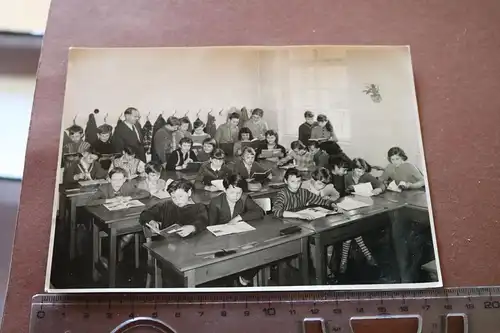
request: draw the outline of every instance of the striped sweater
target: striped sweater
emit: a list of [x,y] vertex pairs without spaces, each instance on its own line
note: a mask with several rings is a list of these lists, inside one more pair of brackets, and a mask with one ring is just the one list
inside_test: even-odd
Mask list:
[[278,192],[274,205],[272,209],[274,216],[282,218],[285,211],[294,211],[306,208],[307,206],[311,206],[315,205],[319,206],[323,206],[326,208],[332,208],[332,201],[323,198],[319,196],[314,194],[307,190],[303,188],[299,188],[297,192],[291,192],[287,187]]

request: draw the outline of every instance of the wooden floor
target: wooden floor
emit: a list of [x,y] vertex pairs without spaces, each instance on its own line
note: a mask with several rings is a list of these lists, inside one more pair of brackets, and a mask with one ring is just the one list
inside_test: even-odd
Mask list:
[[11,258],[14,234],[17,216],[17,212],[21,187],[21,180],[8,180],[0,179],[0,212],[2,231],[0,234],[0,321],[3,314],[3,310],[9,273]]

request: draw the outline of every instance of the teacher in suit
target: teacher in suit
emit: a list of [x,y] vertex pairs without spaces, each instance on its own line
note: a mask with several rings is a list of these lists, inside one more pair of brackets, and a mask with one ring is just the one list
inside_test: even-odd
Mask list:
[[126,146],[130,147],[134,151],[137,158],[146,163],[146,153],[144,147],[144,140],[140,123],[138,121],[140,117],[139,111],[135,108],[129,107],[124,112],[125,121],[118,121],[117,125],[114,132],[112,140],[115,152],[121,153]]

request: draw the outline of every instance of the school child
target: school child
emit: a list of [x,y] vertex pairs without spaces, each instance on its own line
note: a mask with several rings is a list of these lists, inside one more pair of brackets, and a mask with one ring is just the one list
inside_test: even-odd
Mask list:
[[388,152],[387,157],[390,163],[386,168],[380,178],[380,181],[387,183],[394,181],[399,188],[404,189],[419,189],[425,187],[425,181],[422,172],[413,164],[407,161],[408,158],[404,150],[399,147],[392,147]]
[[287,163],[292,160],[294,163],[297,169],[302,170],[309,170],[315,167],[314,161],[313,157],[314,157],[312,153],[306,150],[306,146],[300,141],[296,140],[291,143],[291,149],[288,154],[288,155],[283,158],[279,161],[278,165],[283,165]]
[[175,133],[176,138],[176,142],[178,143],[180,139],[184,137],[191,138],[192,134],[189,130],[191,123],[188,117],[182,117],[180,120],[180,124],[178,129]]
[[78,183],[80,181],[101,179],[105,179],[107,175],[107,171],[101,167],[100,163],[97,162],[98,156],[94,151],[92,147],[88,146],[82,151],[82,156],[79,160],[72,163],[64,170],[63,179],[63,183],[66,185]]
[[155,151],[154,152],[154,159],[152,155],[152,160],[159,160],[164,165],[168,159],[170,155],[177,147],[177,142],[174,133],[178,130],[180,123],[179,119],[173,116],[167,118],[165,125],[156,132],[153,139]]
[[[256,151],[251,147],[244,147],[241,158],[236,160],[233,166],[233,173],[238,174],[244,179],[251,181],[253,173],[262,173],[268,171],[261,165],[255,161],[256,155]],[[272,174],[268,175],[268,179],[272,179]]]
[[311,217],[297,212],[295,211],[314,205],[336,210],[337,208],[336,204],[332,201],[315,194],[301,187],[302,183],[302,177],[300,171],[294,167],[286,170],[284,177],[284,181],[287,186],[277,193],[276,199],[272,209],[274,216],[281,218],[295,218],[311,220]]
[[179,148],[174,151],[170,156],[166,164],[166,170],[170,170],[172,171],[177,170],[181,170],[186,169],[188,163],[193,162],[197,162],[198,158],[192,149],[192,139],[185,137],[179,141]]
[[[208,213],[210,225],[227,224],[236,223],[242,221],[247,222],[262,219],[264,215],[264,211],[255,202],[251,197],[243,193],[247,183],[240,175],[236,174],[228,177],[223,180],[223,185],[225,189],[224,193],[212,199],[209,205]],[[251,269],[239,274],[237,281],[238,286],[251,286],[254,276],[258,273],[258,269]]]
[[316,167],[329,168],[329,160],[330,156],[324,151],[320,148],[320,146],[319,142],[315,141],[310,141],[308,147],[313,156],[313,160],[316,166]]
[[365,183],[371,183],[373,190],[371,195],[377,195],[382,193],[385,189],[385,185],[379,180],[370,174],[371,170],[371,166],[362,158],[355,158],[352,165],[353,169],[352,171],[348,172],[345,178],[346,192],[350,193],[354,192],[354,185]]
[[205,161],[200,168],[196,177],[194,185],[196,189],[203,189],[207,191],[214,192],[219,190],[212,183],[213,180],[224,179],[231,174],[231,169],[225,165],[225,154],[223,150],[217,147],[212,153],[209,161]]
[[201,150],[203,145],[203,141],[208,138],[210,138],[209,134],[204,132],[205,128],[205,125],[203,121],[199,119],[196,119],[193,124],[193,129],[191,138],[193,141],[193,147],[197,150]]
[[266,122],[262,119],[264,114],[263,110],[259,108],[255,108],[252,112],[251,118],[244,124],[244,127],[246,127],[250,129],[254,137],[260,140],[264,140],[265,138],[265,134],[268,129],[268,127],[267,122]]
[[242,143],[245,143],[252,142],[254,139],[253,135],[251,131],[248,127],[242,127],[239,131],[238,137],[238,141],[234,143],[233,153],[235,157],[238,157],[242,155],[243,146]]
[[137,187],[144,190],[149,192],[152,195],[166,190],[166,184],[165,180],[161,179],[160,178],[162,171],[162,165],[156,162],[150,162],[146,164],[145,169],[146,178],[138,183]]
[[197,151],[197,157],[199,162],[204,162],[209,160],[212,153],[216,147],[217,143],[214,139],[210,138],[207,138],[203,140],[202,145],[202,150]]
[[111,139],[113,128],[111,125],[105,124],[97,128],[97,139],[92,145],[96,153],[101,155],[99,162],[103,168],[107,170],[110,168],[112,161],[112,156],[115,152]]
[[127,173],[128,179],[132,179],[138,176],[145,177],[145,163],[137,158],[136,158],[134,150],[127,146],[123,149],[122,157],[116,158],[112,161],[111,166],[109,170],[111,172],[115,168],[119,167],[124,169]]
[[311,131],[311,135],[310,139],[321,139],[326,141],[330,141],[337,142],[338,139],[335,133],[332,125],[330,121],[326,115],[321,114],[317,116],[317,125],[313,127]]
[[338,192],[341,198],[347,195],[346,190],[345,181],[345,177],[350,167],[350,165],[348,161],[344,159],[340,158],[330,158],[330,164],[332,167],[332,178],[333,176],[332,182],[337,192]]
[[[168,185],[167,190],[173,200],[163,201],[143,211],[140,216],[139,223],[144,226],[148,224],[157,230],[161,230],[171,225],[176,224],[183,226],[176,232],[180,237],[186,237],[192,234],[196,234],[206,229],[208,222],[208,216],[206,206],[200,203],[194,203],[191,198],[193,187],[192,183],[185,179],[180,178],[174,181]],[[146,236],[150,235],[150,232],[146,232]]]
[[234,112],[230,114],[228,122],[224,124],[222,124],[218,127],[215,135],[215,139],[218,144],[224,144],[233,143],[238,141],[238,137],[239,129],[238,125],[240,120],[240,114]]
[[302,188],[306,189],[314,194],[321,196],[323,198],[328,199],[333,201],[337,200],[340,196],[332,183],[332,176],[330,172],[325,168],[320,167],[312,172],[311,179],[302,182]]
[[279,150],[280,152],[275,155],[272,156],[274,157],[266,158],[267,160],[276,162],[281,158],[285,157],[286,153],[286,151],[285,147],[284,147],[278,143],[278,133],[274,130],[267,130],[265,133],[265,140],[262,141],[257,150],[257,155],[259,156],[261,154],[262,150]]
[[314,119],[314,113],[310,111],[305,111],[304,114],[305,122],[303,123],[299,126],[298,135],[298,139],[306,146],[308,142],[311,137],[312,128],[317,125],[317,124]]
[[[98,190],[90,199],[87,205],[98,205],[123,201],[135,200],[148,198],[150,195],[147,191],[140,189],[135,186],[131,182],[127,181],[127,171],[120,167],[116,167],[108,173],[109,183],[100,185]],[[133,234],[129,234],[121,237],[118,257],[120,262],[123,255],[123,250],[133,237]]]
[[62,151],[63,157],[62,161],[63,163],[63,167],[66,167],[73,162],[78,160],[80,157],[82,152],[89,147],[91,147],[89,143],[83,140],[83,132],[84,134],[83,128],[77,125],[73,125],[67,129],[69,138],[70,138],[70,142],[66,143],[63,147]]

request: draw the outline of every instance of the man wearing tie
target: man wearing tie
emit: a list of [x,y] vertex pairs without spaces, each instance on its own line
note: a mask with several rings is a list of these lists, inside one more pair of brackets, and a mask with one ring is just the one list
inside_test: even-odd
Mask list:
[[124,112],[125,121],[119,121],[115,129],[112,140],[115,152],[121,153],[126,146],[130,147],[134,151],[137,158],[146,163],[146,155],[143,143],[142,131],[140,123],[138,121],[140,117],[139,111],[135,108],[129,107]]

